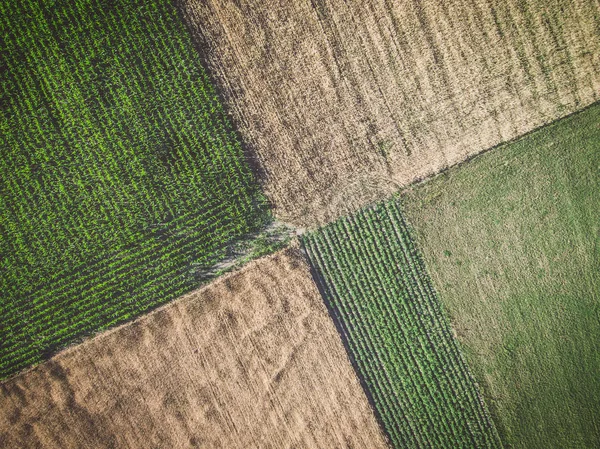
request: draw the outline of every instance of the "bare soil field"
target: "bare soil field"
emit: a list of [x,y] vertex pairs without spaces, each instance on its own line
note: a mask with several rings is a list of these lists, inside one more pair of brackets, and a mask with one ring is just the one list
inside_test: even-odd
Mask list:
[[262,171],[265,189],[280,219],[299,225],[321,224],[397,190],[401,186],[434,173],[482,151],[598,101],[600,89],[600,8],[596,0],[456,0],[450,4],[437,0],[298,0],[291,2],[268,0],[231,1],[223,0],[178,0],[179,7],[207,60],[251,155]]
[[0,385],[0,448],[188,448],[340,448],[352,447],[386,448],[386,443],[304,260],[294,247],[260,260],[143,318],[63,352],[51,360]]

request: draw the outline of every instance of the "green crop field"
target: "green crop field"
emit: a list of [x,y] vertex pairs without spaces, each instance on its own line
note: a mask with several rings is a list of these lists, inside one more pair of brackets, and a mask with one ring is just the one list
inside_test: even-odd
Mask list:
[[512,143],[504,145],[407,192],[403,197],[405,215],[417,232],[416,238],[440,296],[451,318],[473,373],[478,380],[501,433],[510,447],[528,449],[600,448],[600,249],[600,104],[555,123]]
[[359,373],[364,381],[380,419],[394,447],[401,448],[431,447],[436,448],[498,448],[503,446],[454,339],[424,266],[403,219],[398,204],[393,200],[340,220],[306,236],[303,241],[321,284],[332,314],[340,329]]
[[0,2],[0,250],[0,379],[39,361],[79,338],[136,316],[197,286],[200,274],[226,255],[227,245],[244,234],[259,229],[268,219],[262,195],[244,158],[242,148],[172,2],[165,0],[77,0],[69,1],[7,0]]

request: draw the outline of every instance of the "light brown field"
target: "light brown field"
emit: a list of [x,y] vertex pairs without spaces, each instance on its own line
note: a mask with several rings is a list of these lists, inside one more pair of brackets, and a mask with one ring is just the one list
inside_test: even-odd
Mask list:
[[386,444],[304,260],[295,249],[289,249],[259,261],[137,321],[100,336],[60,354],[50,361],[0,385],[0,447],[5,448],[226,448],[385,448]]
[[399,0],[298,0],[283,2],[272,0],[178,0],[182,12],[195,35],[246,143],[262,169],[266,193],[274,204],[277,217],[302,226],[325,222],[497,144],[513,138],[596,101],[600,92],[600,6],[596,0]]

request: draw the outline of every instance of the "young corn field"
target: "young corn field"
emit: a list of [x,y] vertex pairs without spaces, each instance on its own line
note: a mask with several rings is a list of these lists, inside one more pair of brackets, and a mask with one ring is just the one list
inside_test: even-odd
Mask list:
[[7,0],[0,4],[0,153],[0,379],[41,360],[80,337],[122,322],[188,291],[198,285],[198,273],[223,258],[229,242],[260,227],[266,220],[263,198],[244,159],[241,146],[174,6],[168,0],[132,1],[83,0],[42,2],[35,0]]
[[393,446],[399,448],[501,448],[501,442],[477,387],[459,351],[421,258],[416,249],[396,199],[337,221],[304,237],[303,242],[317,274],[334,320],[338,323],[350,354],[372,398],[373,404]]

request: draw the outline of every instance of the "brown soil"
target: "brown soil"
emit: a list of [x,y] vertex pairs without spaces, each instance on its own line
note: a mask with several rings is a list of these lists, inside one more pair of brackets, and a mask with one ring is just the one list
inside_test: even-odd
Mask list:
[[0,385],[0,447],[5,448],[216,448],[385,448],[386,444],[304,260],[296,249],[292,248],[260,260],[137,321],[100,336],[60,354],[50,361]]
[[400,186],[427,176],[501,142],[509,140],[557,118],[580,109],[600,98],[600,9],[597,0],[458,0],[450,3],[438,0],[298,0],[282,2],[276,0],[177,0],[201,47],[244,139],[263,172],[266,193],[274,204],[277,217],[302,226],[325,222],[396,190]]

